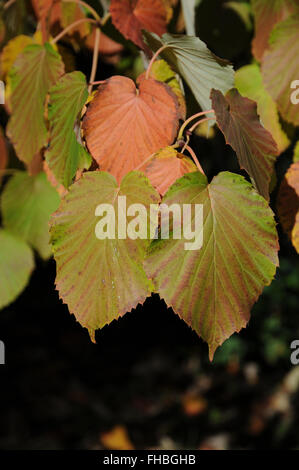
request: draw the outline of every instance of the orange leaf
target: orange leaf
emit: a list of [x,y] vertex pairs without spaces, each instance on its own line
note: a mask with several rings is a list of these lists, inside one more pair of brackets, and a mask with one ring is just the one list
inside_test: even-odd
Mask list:
[[[101,31],[99,49],[100,54],[105,55],[111,56],[119,53],[123,50],[123,46],[120,44],[116,42],[107,36],[102,32]],[[94,29],[92,33],[93,34],[88,35],[85,43],[88,48],[92,50],[94,49],[95,38],[95,34],[96,30]]]
[[186,173],[197,171],[197,168],[193,161],[184,155],[177,152],[174,148],[166,147],[154,155],[145,163],[141,169],[149,179],[151,183],[158,191],[162,196],[166,193],[168,189],[175,181]]
[[171,144],[176,136],[178,125],[178,103],[176,97],[168,86],[152,79],[142,79],[137,90],[133,81],[127,77],[113,76],[100,85],[96,94],[89,106],[83,121],[84,136],[90,153],[103,170],[110,172],[120,182],[124,175],[140,166],[149,156],[164,147]]
[[134,446],[131,442],[126,429],[124,426],[119,425],[114,427],[113,429],[100,435],[100,439],[102,444],[106,449],[117,450],[134,450]]
[[125,38],[131,40],[142,49],[147,49],[142,37],[142,29],[158,34],[160,36],[166,32],[167,14],[163,0],[111,0],[110,12],[114,26],[122,33]]
[[283,228],[291,240],[298,253],[299,251],[299,162],[297,162],[292,164],[286,173],[279,190],[277,202],[277,208],[280,221]]

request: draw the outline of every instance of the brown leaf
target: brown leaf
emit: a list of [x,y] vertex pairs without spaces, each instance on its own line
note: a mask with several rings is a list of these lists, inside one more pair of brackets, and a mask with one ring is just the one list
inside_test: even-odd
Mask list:
[[111,0],[110,12],[114,26],[122,33],[125,38],[131,40],[142,49],[147,49],[142,37],[142,29],[158,34],[160,36],[166,32],[167,17],[167,13],[164,5],[163,0]]
[[138,90],[133,81],[127,77],[113,76],[104,83],[100,85],[96,94],[89,106],[83,121],[83,131],[89,151],[102,170],[110,172],[120,182],[124,175],[140,166],[151,154],[172,143],[176,135],[178,127],[178,104],[177,99],[169,87],[152,79],[145,79],[140,82]]
[[254,181],[256,188],[265,199],[269,200],[269,185],[274,167],[275,157],[278,153],[277,146],[271,134],[261,125],[257,111],[257,105],[255,101],[242,97],[236,89],[231,89],[225,96],[218,90],[213,89],[211,93],[212,105],[215,111],[217,124],[225,136],[226,141],[236,152],[239,162],[241,168],[245,170]]

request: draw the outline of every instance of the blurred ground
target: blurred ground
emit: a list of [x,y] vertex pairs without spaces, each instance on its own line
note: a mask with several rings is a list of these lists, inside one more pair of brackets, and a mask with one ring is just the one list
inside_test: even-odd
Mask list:
[[5,342],[7,366],[0,366],[1,391],[0,396],[0,449],[42,449],[147,448],[186,449],[209,448],[232,449],[274,449],[299,447],[298,427],[299,421],[299,368],[290,364],[290,341],[299,338],[298,303],[299,265],[284,258],[276,281],[266,291],[255,308],[248,328],[226,342],[218,351],[212,364],[208,362],[206,345],[156,296],[147,300],[146,304],[96,334],[97,346],[91,343],[87,334],[62,305],[53,287],[55,271],[54,262],[39,265],[30,285],[16,303],[0,313],[1,339]]

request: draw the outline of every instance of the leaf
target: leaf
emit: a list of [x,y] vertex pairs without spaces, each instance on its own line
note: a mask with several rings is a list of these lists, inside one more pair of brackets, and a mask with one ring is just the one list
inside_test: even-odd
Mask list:
[[234,72],[232,66],[226,61],[215,56],[199,38],[190,36],[164,34],[161,40],[157,35],[144,32],[144,36],[148,44],[153,51],[157,51],[162,45],[167,45],[167,48],[160,52],[160,56],[173,66],[175,71],[181,75],[189,86],[199,104],[203,110],[207,110],[211,109],[210,93],[212,88],[220,90],[224,93],[234,86]]
[[50,143],[45,155],[49,167],[53,172],[58,182],[62,183],[66,188],[71,184],[78,168],[89,168],[91,164],[91,158],[84,148],[79,142],[74,130],[75,124],[80,132],[80,127],[78,123],[82,109],[88,98],[88,93],[85,75],[76,71],[65,75],[50,89],[50,105],[48,117],[50,124]]
[[195,8],[196,0],[183,0],[181,2],[182,4],[182,8],[186,27],[186,31],[189,36],[194,36],[196,35],[195,28]]
[[161,35],[166,32],[167,17],[166,10],[163,3],[163,0],[111,0],[110,9],[113,24],[122,34],[125,38],[130,40],[142,49],[146,47],[142,37],[142,30],[144,29]]
[[48,33],[48,29],[50,22],[51,18],[55,18],[55,22],[60,16],[60,5],[54,0],[32,0],[32,5],[35,13],[40,23],[41,33],[42,31],[43,43],[47,40]]
[[12,108],[12,114],[7,127],[7,134],[11,140],[20,159],[26,163],[30,163],[32,159],[47,142],[47,130],[44,119],[44,109],[47,92],[63,73],[64,69],[63,63],[59,55],[50,44],[47,43],[43,46],[35,44],[27,46],[21,55],[19,55],[14,65],[12,74],[13,90],[11,98]]
[[[179,105],[179,115],[180,119],[185,120],[186,118],[186,105],[185,98],[180,85],[176,77],[176,75],[167,63],[163,60],[156,60],[152,65],[150,71],[150,77],[156,80],[167,84],[171,88],[173,92],[177,97]],[[145,77],[146,72],[139,76],[139,81]]]
[[252,43],[252,52],[254,56],[258,61],[262,60],[264,53],[269,48],[269,40],[270,34],[276,24],[287,18],[292,10],[293,2],[290,0],[272,0],[270,3],[269,0],[251,0],[255,23],[255,36]]
[[19,35],[10,40],[5,46],[2,51],[1,58],[1,74],[3,77],[5,79],[13,65],[18,56],[25,48],[27,46],[34,43],[34,39],[32,37],[24,35]]
[[119,425],[109,431],[104,433],[101,433],[100,438],[101,442],[105,449],[118,450],[134,450],[134,447],[128,435],[127,429],[123,426]]
[[293,162],[298,162],[299,160],[299,140],[296,144],[294,149]]
[[178,153],[174,148],[166,147],[158,152],[149,159],[141,168],[149,179],[151,183],[161,195],[164,195],[172,184],[186,173],[193,172],[197,170],[196,166],[191,159],[182,154]]
[[44,173],[40,173],[34,176],[30,176],[23,172],[17,172],[7,183],[2,194],[1,203],[3,222],[4,227],[14,234],[16,234],[38,251],[40,255],[43,259],[47,259],[51,255],[51,250],[49,244],[49,236],[48,223],[50,216],[57,208],[59,204],[59,197],[56,191],[49,183]]
[[277,145],[279,153],[283,152],[288,147],[290,142],[279,121],[279,116],[276,104],[275,103],[270,95],[266,90],[263,84],[260,69],[257,64],[251,64],[243,67],[238,70],[235,75],[235,83],[238,90],[242,95],[252,100],[257,102],[257,113],[259,114],[262,125],[270,132]]
[[[129,238],[119,239],[117,231],[119,213],[118,208],[118,196],[126,196],[127,207],[132,204],[143,204],[147,210],[150,204],[159,203],[158,193],[153,189],[144,175],[138,172],[132,172],[125,176],[119,188],[114,177],[106,172],[95,171],[85,173],[82,178],[71,187],[51,221],[51,239],[54,255],[57,265],[57,273],[56,284],[61,299],[68,304],[70,312],[74,314],[81,325],[89,329],[90,333],[124,314],[144,301],[151,291],[151,284],[147,278],[142,265],[149,240],[141,239],[133,240]],[[99,220],[95,215],[95,210],[99,204],[110,204],[114,207],[116,215],[116,238],[100,240],[95,236],[95,229]]]
[[[145,265],[146,272],[153,281],[157,291],[170,307],[209,344],[211,361],[217,347],[232,334],[246,326],[249,319],[250,310],[260,295],[265,285],[269,285],[274,276],[278,262],[278,241],[273,213],[266,202],[242,176],[226,172],[219,173],[209,185],[207,179],[202,173],[196,172],[184,176],[173,185],[161,201],[165,204],[203,204],[203,247],[198,250],[185,250],[185,239],[154,240],[151,245]],[[192,225],[195,222],[193,212]]]
[[279,218],[281,224],[283,229],[287,234],[291,241],[292,237],[292,232],[295,222],[296,216],[299,210],[299,199],[294,189],[290,186],[288,182],[288,178],[287,173],[281,183],[278,194],[277,199],[277,211]]
[[291,86],[292,82],[298,79],[299,57],[299,12],[286,20],[278,24],[274,29],[271,35],[270,42],[270,49],[266,52],[264,56],[261,70],[265,87],[275,101],[282,116],[285,120],[297,126],[299,125],[299,116],[298,107],[292,103],[291,97],[292,91]]
[[83,121],[84,136],[90,153],[100,166],[101,169],[109,172],[115,176],[119,183],[123,176],[140,165],[152,154],[162,148],[172,143],[176,135],[178,127],[178,105],[176,97],[168,86],[151,79],[140,81],[138,91],[132,80],[126,77],[114,76],[100,85],[96,94],[89,106]]
[[31,274],[34,268],[34,260],[32,251],[24,241],[8,232],[6,230],[0,229],[0,276],[1,280],[0,287],[0,309],[8,305],[16,299],[26,286],[29,280]]
[[3,131],[1,126],[0,129],[0,183],[3,175],[1,174],[2,170],[5,170],[8,160],[8,153],[6,144],[6,140],[3,134]]
[[257,104],[253,101],[242,97],[236,89],[232,89],[227,93],[225,97],[219,91],[213,90],[211,94],[213,107],[215,111],[217,124],[225,136],[226,141],[236,152],[239,162],[241,168],[246,170],[252,179],[257,189],[264,198],[269,200],[269,186],[274,167],[275,159],[274,155],[277,155],[277,147],[271,135],[260,123],[257,111]]
[[277,200],[277,210],[280,222],[284,230],[288,235],[298,253],[299,253],[299,215],[299,162],[297,162],[292,164],[286,173],[279,189]]
[[[101,33],[100,37],[99,52],[100,54],[106,56],[113,56],[118,54],[124,49],[123,45],[120,44],[116,42],[102,32]],[[93,51],[95,42],[95,39],[96,29],[94,28],[91,34],[88,35],[85,42],[86,47],[87,47]]]

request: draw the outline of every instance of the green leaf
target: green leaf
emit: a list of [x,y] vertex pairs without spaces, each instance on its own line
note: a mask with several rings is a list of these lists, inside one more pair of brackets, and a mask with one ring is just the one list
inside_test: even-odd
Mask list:
[[50,144],[45,156],[49,166],[53,172],[57,180],[67,188],[72,182],[78,168],[89,168],[91,164],[91,157],[78,140],[80,139],[80,133],[77,137],[74,131],[75,124],[80,132],[79,120],[82,109],[88,97],[87,86],[85,76],[80,72],[75,71],[71,73],[64,75],[50,91],[50,106],[49,111],[50,133]]
[[294,163],[299,161],[299,141],[298,141],[295,146],[294,150],[293,161]]
[[235,79],[236,87],[241,94],[246,97],[257,102],[257,111],[260,117],[262,125],[269,131],[276,142],[280,154],[289,146],[290,142],[279,121],[279,116],[276,104],[275,103],[272,98],[263,85],[262,78],[259,66],[256,64],[251,64],[238,69],[235,75]]
[[195,36],[196,32],[195,31],[195,12],[196,0],[181,0],[183,13],[185,22],[186,30],[187,34],[190,36]]
[[7,183],[2,194],[1,201],[1,205],[4,227],[20,237],[38,251],[40,255],[43,259],[47,259],[51,253],[51,249],[49,245],[49,231],[48,224],[50,216],[57,208],[60,200],[57,192],[47,180],[45,173],[40,173],[34,176],[30,176],[24,172],[17,172]]
[[291,87],[292,83],[298,80],[299,58],[299,13],[297,13],[277,25],[272,32],[270,39],[270,49],[264,54],[262,66],[262,73],[264,85],[267,90],[275,101],[282,116],[285,120],[297,126],[299,125],[299,117],[298,106],[293,103],[291,97],[293,90]]
[[213,107],[215,111],[217,124],[223,133],[226,139],[226,143],[232,146],[236,153],[239,161],[240,167],[246,170],[252,179],[254,184],[259,192],[267,199],[269,199],[269,186],[274,167],[275,157],[278,153],[276,144],[271,135],[261,124],[257,112],[257,104],[253,101],[242,97],[236,89],[232,89],[227,93],[225,97],[216,89],[211,92]]
[[264,287],[270,283],[274,276],[278,262],[278,241],[273,213],[266,202],[242,176],[226,172],[219,173],[209,185],[207,179],[202,173],[196,172],[184,176],[173,185],[161,201],[165,204],[203,204],[203,245],[201,249],[190,251],[184,249],[186,240],[182,239],[157,240],[152,243],[145,265],[148,276],[153,279],[156,290],[169,306],[208,343],[212,360],[216,348],[233,333],[246,326],[252,305],[256,302]]
[[44,118],[45,104],[46,96],[50,88],[64,72],[64,66],[60,56],[49,43],[42,46],[37,44],[28,45],[18,57],[10,74],[12,82],[12,94],[11,98],[12,110],[12,114],[8,124],[7,133],[11,140],[20,159],[26,163],[30,163],[41,148],[47,144],[47,130]]
[[0,309],[13,302],[26,286],[29,280],[31,273],[34,268],[34,259],[32,251],[28,245],[24,241],[5,230],[0,229],[0,276],[1,280],[0,287]]
[[[130,172],[124,177],[119,188],[114,177],[108,173],[99,171],[85,173],[81,179],[70,187],[70,191],[64,198],[58,210],[53,216],[51,222],[51,239],[54,255],[57,265],[56,285],[62,300],[68,304],[70,312],[74,314],[79,322],[91,332],[101,327],[136,307],[137,303],[142,303],[150,293],[152,286],[145,273],[142,265],[149,242],[146,238],[133,240],[127,237],[123,239],[118,239],[117,227],[120,214],[118,210],[118,196],[126,196],[127,207],[132,204],[143,204],[147,210],[151,204],[159,203],[159,195],[150,184],[147,178],[140,172]],[[111,204],[115,210],[116,218],[115,224],[116,230],[116,239],[98,239],[94,231],[101,219],[95,215],[96,207],[101,204]],[[112,223],[112,215],[107,215],[108,220],[107,224]],[[123,210],[121,214],[126,215]]]
[[150,48],[155,52],[164,45],[168,47],[162,51],[160,56],[168,62],[186,81],[202,109],[207,110],[211,109],[210,93],[213,88],[221,91],[224,93],[234,86],[234,74],[233,67],[226,61],[215,56],[199,38],[191,36],[164,34],[161,38],[153,33],[144,32],[144,36]]

